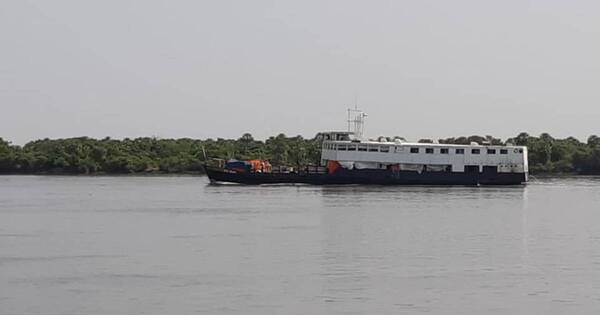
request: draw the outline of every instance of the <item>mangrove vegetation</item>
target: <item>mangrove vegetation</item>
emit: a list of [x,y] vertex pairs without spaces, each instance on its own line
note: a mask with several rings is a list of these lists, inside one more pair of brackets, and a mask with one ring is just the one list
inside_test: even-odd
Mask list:
[[[46,139],[32,141],[22,146],[12,144],[0,137],[0,174],[110,174],[151,173],[201,173],[205,154],[210,158],[231,159],[267,159],[274,165],[297,165],[318,164],[320,157],[320,143],[314,139],[306,139],[301,136],[289,137],[283,134],[270,137],[264,141],[254,139],[251,134],[245,134],[237,139],[161,139],[148,137],[132,139],[127,138],[120,140],[108,138],[100,139],[81,137],[62,139]],[[531,174],[549,173],[600,174],[600,137],[592,135],[584,143],[575,138],[557,139],[546,133],[537,136],[521,133],[514,137],[504,141],[490,136],[476,136],[439,139],[438,143],[455,144],[483,143],[524,145],[528,147],[530,170]],[[431,142],[424,139],[419,142]]]

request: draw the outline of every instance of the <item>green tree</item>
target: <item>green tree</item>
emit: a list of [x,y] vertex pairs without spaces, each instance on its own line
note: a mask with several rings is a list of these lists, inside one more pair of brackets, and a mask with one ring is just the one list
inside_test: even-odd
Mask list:
[[288,160],[289,145],[286,137],[284,134],[280,134],[275,137],[271,137],[268,139],[266,141],[267,150],[270,152],[271,159],[274,164],[279,165],[283,165],[287,164]]
[[599,137],[596,135],[591,135],[587,140],[587,144],[590,146],[600,146],[600,137]]
[[14,171],[15,159],[15,154],[14,149],[9,145],[11,144],[0,137],[0,172],[9,172]]

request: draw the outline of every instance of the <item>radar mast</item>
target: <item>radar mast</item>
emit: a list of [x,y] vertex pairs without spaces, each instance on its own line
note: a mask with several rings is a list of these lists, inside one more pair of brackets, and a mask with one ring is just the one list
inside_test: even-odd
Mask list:
[[363,139],[365,117],[367,117],[367,114],[357,108],[356,104],[354,108],[355,109],[347,108],[348,116],[347,122],[348,124],[348,132],[353,132],[355,137],[358,139]]

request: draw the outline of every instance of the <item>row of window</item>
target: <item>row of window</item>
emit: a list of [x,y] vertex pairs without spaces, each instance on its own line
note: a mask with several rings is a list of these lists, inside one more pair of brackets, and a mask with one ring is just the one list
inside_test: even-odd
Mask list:
[[[456,148],[454,151],[455,154],[463,154],[465,153],[465,149],[463,148]],[[481,149],[477,148],[473,149],[471,149],[471,154],[481,154]],[[420,153],[420,148],[414,147],[410,149],[410,153]],[[449,154],[449,149],[447,148],[440,148],[440,154]],[[425,148],[425,153],[428,154],[434,154],[434,148]],[[494,149],[487,149],[487,154],[496,154],[498,150]],[[500,149],[500,154],[508,154],[508,150],[506,149]]]
[[[390,152],[390,146],[384,146],[361,144],[352,144],[348,145],[344,144],[336,144],[326,143],[324,146],[325,149],[343,151],[351,151],[374,152],[379,152],[386,153]],[[492,155],[497,154],[497,150],[501,154],[508,154],[508,149],[502,149],[498,150],[487,147],[486,153]],[[454,154],[465,154],[465,148],[455,148],[453,151]],[[422,148],[416,147],[410,147],[410,153],[421,153]],[[450,149],[448,148],[439,148],[439,154],[450,154]],[[436,149],[432,148],[424,148],[426,154],[434,154]],[[482,149],[478,148],[471,149],[471,154],[481,154]],[[404,152],[404,147],[395,147],[393,152],[398,153]],[[515,149],[515,153],[523,153],[523,149]]]

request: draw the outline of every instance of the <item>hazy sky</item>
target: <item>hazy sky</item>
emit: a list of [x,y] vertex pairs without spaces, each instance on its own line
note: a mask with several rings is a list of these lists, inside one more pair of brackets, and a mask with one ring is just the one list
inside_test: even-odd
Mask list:
[[36,138],[81,136],[102,137],[237,137],[248,131],[258,139],[281,132],[292,135],[312,136],[320,130],[345,129],[346,108],[353,105],[357,94],[360,107],[369,114],[365,133],[370,136],[401,135],[411,139],[478,134],[491,134],[505,138],[526,130],[534,135],[546,131],[558,137],[573,135],[584,141],[590,133],[600,134],[600,1],[460,1],[306,1],[202,1],[56,0],[50,1],[0,0],[0,136],[19,144]]

